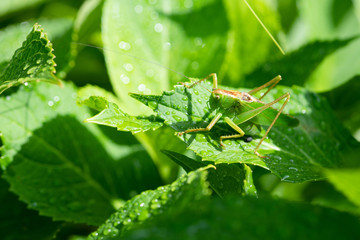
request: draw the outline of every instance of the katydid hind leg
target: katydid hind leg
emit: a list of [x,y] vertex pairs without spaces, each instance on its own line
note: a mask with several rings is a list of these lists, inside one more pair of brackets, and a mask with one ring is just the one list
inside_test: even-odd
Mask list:
[[256,155],[262,158],[265,158],[265,156],[260,155],[258,152],[258,150],[260,146],[264,140],[267,136],[271,129],[282,112],[285,106],[288,102],[290,99],[290,95],[291,94],[287,93],[276,99],[272,102],[268,104],[270,104],[269,106],[285,98],[286,98],[284,102],[278,112],[274,119],[268,128],[256,147],[255,146],[254,152]]

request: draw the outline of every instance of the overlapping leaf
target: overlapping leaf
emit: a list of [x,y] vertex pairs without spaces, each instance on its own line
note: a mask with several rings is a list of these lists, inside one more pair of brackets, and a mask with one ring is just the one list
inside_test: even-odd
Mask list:
[[[252,171],[249,167],[244,164],[217,164],[215,168],[208,169],[208,176],[207,180],[212,188],[219,196],[223,197],[227,195],[233,195],[237,194],[244,195],[246,194],[251,195],[256,195],[256,190],[255,186],[252,182]],[[163,150],[162,152],[168,156],[171,159],[181,166],[188,172],[208,165],[212,162],[205,162],[197,161],[184,155],[171,151]]]
[[101,224],[114,210],[114,203],[129,199],[131,194],[161,185],[161,180],[152,162],[141,146],[137,143],[130,145],[132,136],[121,135],[115,132],[128,145],[115,143],[109,140],[103,132],[93,125],[82,123],[84,118],[90,117],[85,108],[79,108],[76,104],[76,89],[71,85],[66,84],[63,89],[51,84],[39,84],[34,86],[22,87],[15,93],[6,97],[0,98],[0,129],[3,141],[1,164],[6,170],[4,174],[5,179],[11,184],[11,190],[20,196],[21,200],[27,203],[29,207],[55,219],[86,223],[93,225]]
[[[286,107],[285,111],[296,117],[300,120],[300,125],[294,128],[288,127],[273,127],[268,137],[261,146],[259,152],[267,156],[264,160],[259,158],[252,152],[264,131],[258,136],[254,135],[255,141],[247,142],[240,139],[224,141],[225,148],[219,146],[219,136],[233,132],[220,120],[211,131],[193,134],[186,134],[181,138],[189,145],[189,149],[194,151],[205,160],[217,163],[245,163],[260,166],[269,169],[285,181],[298,182],[322,178],[319,167],[335,167],[342,163],[341,153],[357,145],[354,139],[334,117],[326,101],[317,95],[299,87],[278,87],[265,97],[264,102],[270,102],[286,92],[291,93],[291,101]],[[162,96],[153,96],[132,94],[132,96],[152,108],[166,123],[177,131],[183,131],[188,129],[207,126],[216,113],[211,107],[211,83],[203,82],[190,89],[183,86],[175,86],[175,91],[164,92]]]
[[205,180],[207,175],[203,168],[185,175],[184,175],[171,184],[160,187],[157,189],[144,192],[136,196],[130,200],[107,220],[98,230],[90,235],[89,239],[96,240],[102,240],[119,239],[124,233],[140,224],[157,217],[165,213],[168,214],[180,211],[187,208],[188,204],[198,201],[209,195],[209,192],[207,184]]
[[179,214],[172,214],[161,217],[152,222],[146,223],[133,230],[124,235],[124,239],[130,240],[151,239],[172,239],[176,240],[189,239],[229,240],[236,239],[309,239],[313,240],[322,239],[356,239],[360,238],[360,234],[358,230],[360,226],[359,220],[356,216],[326,208],[318,207],[303,203],[293,203],[281,200],[267,199],[257,199],[249,198],[228,198],[223,200],[217,199],[210,199],[200,202],[195,202],[190,206]]
[[138,117],[131,116],[123,112],[115,103],[109,102],[104,98],[102,97],[91,96],[91,97],[81,102],[101,112],[96,115],[92,117],[85,120],[90,123],[94,123],[108,126],[112,127],[116,127],[120,131],[129,131],[135,133],[144,132],[151,129],[154,130],[162,126],[163,124],[161,120],[157,120],[154,116]]

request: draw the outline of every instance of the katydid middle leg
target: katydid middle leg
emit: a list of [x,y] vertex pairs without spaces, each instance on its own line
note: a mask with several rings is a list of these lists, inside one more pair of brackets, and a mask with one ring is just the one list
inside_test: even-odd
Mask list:
[[270,86],[269,89],[258,99],[260,100],[269,93],[271,89],[275,87],[281,80],[282,79],[280,75],[277,76],[271,80],[261,86],[254,89],[248,92],[249,94],[253,94],[269,86]]
[[213,89],[217,89],[218,84],[217,75],[216,73],[212,73],[210,74],[204,78],[199,80],[195,82],[189,86],[188,86],[183,83],[180,83],[183,85],[188,88],[191,88],[202,82],[211,78],[213,79]]
[[226,123],[236,131],[239,133],[237,134],[236,134],[225,136],[221,136],[220,139],[220,144],[223,148],[224,147],[223,140],[224,139],[239,138],[244,136],[245,135],[244,131],[229,118],[227,117],[224,118],[224,119]]

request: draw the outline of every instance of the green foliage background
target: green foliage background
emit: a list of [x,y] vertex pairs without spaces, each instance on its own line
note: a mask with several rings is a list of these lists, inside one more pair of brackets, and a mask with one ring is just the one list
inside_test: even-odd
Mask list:
[[[137,0],[131,1],[107,0],[67,1],[25,0],[0,2],[0,166],[0,226],[2,239],[232,239],[237,238],[258,239],[327,239],[331,238],[358,239],[360,195],[360,144],[359,84],[360,64],[360,1],[322,0],[248,0],[251,6],[285,50],[286,55],[282,55],[243,1],[223,0]],[[220,123],[209,133],[200,133],[178,137],[173,133],[195,127],[206,126],[214,113],[209,108],[211,84],[205,82],[189,90],[175,84],[204,77],[213,72],[218,73],[219,83],[226,89],[247,90],[261,85],[280,73],[284,80],[263,101],[270,102],[286,92],[291,93],[291,100],[284,111],[298,118],[300,122],[298,127],[274,127],[259,151],[269,158],[259,159],[252,151],[265,131],[262,126],[250,143],[242,139],[225,141],[226,149],[218,148],[218,136],[230,130]]]

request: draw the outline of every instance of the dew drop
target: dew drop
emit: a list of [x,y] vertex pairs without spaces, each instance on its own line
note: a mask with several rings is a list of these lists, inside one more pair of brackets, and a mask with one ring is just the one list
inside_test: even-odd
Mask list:
[[150,15],[150,16],[152,20],[157,20],[159,15],[156,11],[152,11]]
[[122,74],[120,75],[120,79],[124,84],[128,84],[130,82],[130,78],[124,74]]
[[128,43],[124,41],[120,41],[118,46],[120,47],[118,48],[125,50],[129,50],[131,47],[132,46]]
[[194,40],[196,45],[200,46],[204,43],[203,42],[202,38],[198,37],[197,36]]
[[128,63],[124,64],[124,66],[125,70],[129,72],[133,70],[134,69],[132,64]]
[[28,86],[30,84],[28,82],[24,82],[24,86]]
[[285,180],[290,177],[289,175],[286,175],[281,179],[282,181]]
[[181,122],[182,118],[178,116],[173,116],[174,119],[179,122],[180,120]]
[[124,225],[126,225],[130,224],[132,220],[130,218],[126,218],[123,222]]
[[52,107],[53,105],[54,107],[54,102],[50,100],[49,102],[48,100],[48,106]]
[[193,1],[191,0],[185,0],[184,5],[186,8],[191,8],[193,5]]
[[39,59],[35,62],[38,64],[42,63],[41,62],[41,59]]
[[24,65],[23,70],[27,70],[25,69],[29,68],[30,65],[29,64],[25,64],[25,67]]
[[169,42],[165,42],[163,45],[163,49],[166,50],[170,50],[171,48],[171,43]]
[[146,70],[146,75],[149,77],[153,77],[154,75],[154,70],[150,69]]
[[7,97],[6,95],[6,99],[8,102],[11,98],[12,97],[8,95]]
[[162,24],[160,23],[156,23],[154,27],[154,29],[155,31],[160,33],[161,32],[165,29],[164,28]]
[[320,126],[323,131],[325,131],[327,129],[327,125],[325,121],[321,121]]
[[148,88],[146,88],[144,92],[144,94],[151,94],[151,90]]
[[30,75],[34,73],[37,69],[37,67],[30,67],[32,68],[28,69],[27,74]]
[[298,171],[298,169],[294,167],[289,167],[289,171],[290,170]]
[[143,6],[139,4],[137,5],[136,5],[134,9],[136,13],[141,14],[143,11]]
[[191,66],[194,70],[199,68],[199,63],[196,61],[195,61],[191,63]]
[[141,92],[144,92],[146,88],[145,84],[141,84],[138,86],[138,90]]
[[53,100],[56,102],[60,101],[60,97],[58,96],[54,96]]

